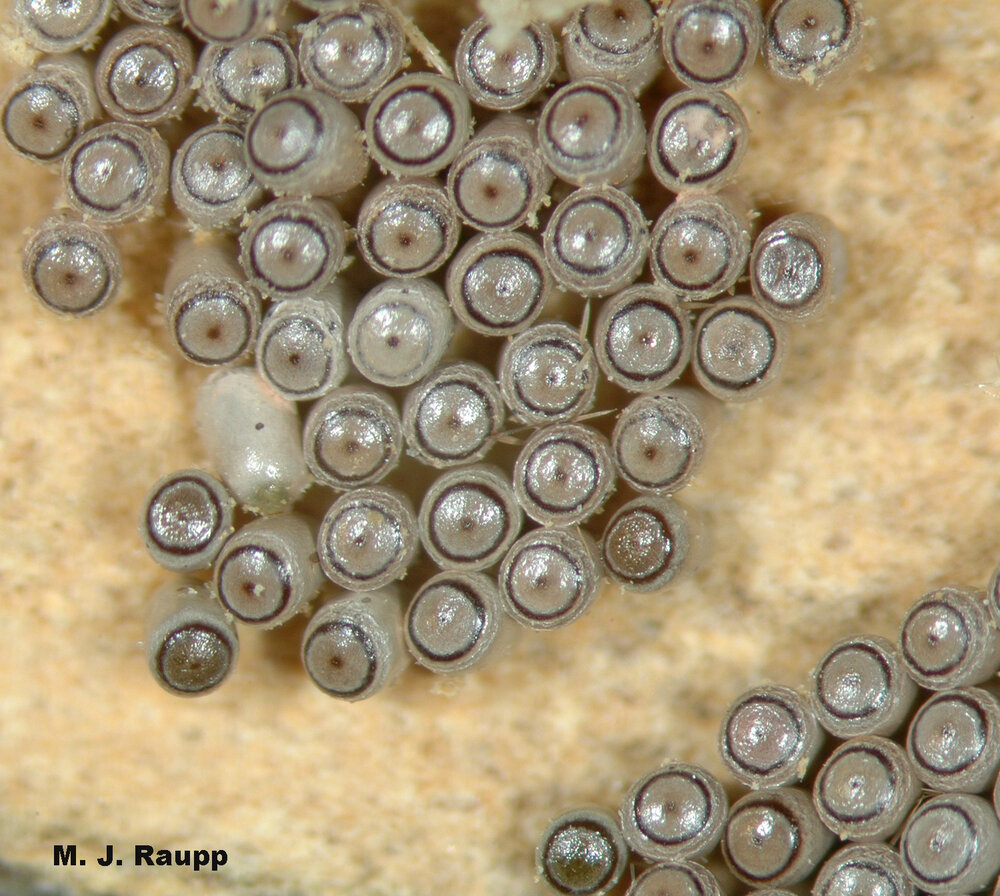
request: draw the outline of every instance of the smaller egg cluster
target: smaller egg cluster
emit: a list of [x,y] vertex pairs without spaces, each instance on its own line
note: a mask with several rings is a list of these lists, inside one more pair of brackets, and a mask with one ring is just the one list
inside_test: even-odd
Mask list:
[[70,317],[91,314],[111,301],[123,276],[112,230],[162,212],[167,198],[193,235],[176,246],[159,302],[167,336],[180,357],[215,370],[200,388],[194,417],[212,471],[178,470],[156,483],[144,504],[141,531],[154,560],[186,577],[158,597],[148,644],[154,676],[176,694],[207,693],[233,668],[238,648],[234,622],[272,629],[320,602],[302,643],[303,664],[319,688],[347,700],[367,697],[392,680],[409,658],[438,673],[465,669],[488,654],[511,619],[536,630],[566,625],[588,609],[604,576],[634,591],[658,591],[689,563],[697,542],[687,511],[672,498],[698,471],[717,403],[751,399],[774,380],[786,348],[785,325],[823,311],[844,286],[845,251],[839,231],[822,216],[792,213],[756,229],[751,205],[733,186],[747,146],[748,118],[727,91],[745,77],[760,49],[777,76],[815,84],[851,58],[862,31],[859,10],[849,0],[776,0],[765,18],[753,0],[681,0],[659,10],[642,0],[582,6],[566,19],[560,41],[542,21],[515,28],[477,19],[460,35],[452,69],[407,18],[374,0],[118,0],[119,21],[108,0],[17,0],[13,15],[27,41],[47,55],[9,87],[2,104],[5,137],[17,153],[60,168],[66,209],[43,223],[28,240],[22,260],[27,287],[46,307]]
[[617,817],[600,808],[577,809],[555,819],[544,833],[536,856],[539,876],[559,892],[595,896],[614,889],[631,863],[636,874],[627,896],[673,896],[695,892],[708,896],[725,893],[709,868],[720,854],[731,874],[756,892],[787,896],[788,889],[810,881],[813,896],[1000,893],[1000,680],[1000,569],[986,592],[948,586],[923,595],[908,610],[895,644],[880,636],[862,635],[841,639],[826,652],[813,670],[807,692],[769,684],[751,688],[730,705],[720,727],[718,747],[724,765],[746,791],[731,804],[719,782],[707,770],[684,762],[669,762],[639,779],[626,794]]

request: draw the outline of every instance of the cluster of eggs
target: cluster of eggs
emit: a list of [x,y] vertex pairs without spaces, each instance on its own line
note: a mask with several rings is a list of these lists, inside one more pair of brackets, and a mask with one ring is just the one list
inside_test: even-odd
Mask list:
[[[816,84],[850,60],[861,36],[860,10],[849,0],[776,0],[764,18],[755,0],[679,0],[658,10],[646,0],[584,5],[568,17],[559,47],[549,25],[473,22],[460,36],[453,70],[405,16],[375,0],[115,0],[131,24],[112,16],[110,0],[16,0],[13,14],[27,42],[47,54],[10,86],[2,104],[5,138],[18,153],[60,167],[67,209],[44,222],[27,241],[22,262],[28,288],[46,307],[71,317],[90,314],[110,302],[123,275],[113,231],[162,210],[166,195],[194,233],[175,250],[160,300],[168,338],[182,357],[215,370],[199,391],[195,420],[214,474],[194,469],[171,472],[152,488],[142,512],[142,534],[155,561],[184,576],[156,596],[147,641],[150,669],[168,691],[190,695],[212,691],[233,668],[239,648],[235,621],[271,629],[321,602],[305,631],[301,657],[316,685],[335,697],[358,700],[384,688],[411,659],[438,673],[464,669],[484,658],[512,619],[537,630],[566,625],[587,609],[605,576],[627,588],[658,591],[687,564],[695,541],[687,511],[672,498],[699,467],[714,403],[750,399],[775,378],[785,349],[785,325],[822,311],[844,286],[844,245],[838,230],[820,215],[790,214],[754,233],[754,214],[733,183],[747,144],[747,117],[726,91],[745,77],[760,49],[779,77]],[[375,166],[385,179],[365,184]]]
[[731,874],[763,896],[792,896],[788,888],[810,883],[812,896],[912,896],[916,893],[943,894],[1000,893],[1000,680],[1000,570],[987,591],[947,587],[925,594],[910,607],[895,643],[871,634],[848,637],[831,646],[814,668],[807,693],[769,684],[751,689],[732,702],[720,726],[718,748],[724,765],[746,790],[731,804],[719,781],[700,766],[672,761],[638,779],[625,796],[617,817],[596,807],[570,811],[553,821],[543,837],[536,857],[540,876],[560,892],[591,896],[608,893],[622,878],[631,858],[641,868],[627,892],[629,896],[716,896],[733,891],[718,868],[717,851]]

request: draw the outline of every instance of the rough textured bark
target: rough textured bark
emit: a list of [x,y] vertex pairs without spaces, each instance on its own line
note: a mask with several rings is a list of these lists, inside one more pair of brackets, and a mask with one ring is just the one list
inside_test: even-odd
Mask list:
[[[846,294],[824,319],[795,330],[783,377],[762,399],[725,415],[699,478],[682,499],[703,514],[710,549],[700,572],[661,595],[628,596],[609,588],[582,620],[558,633],[525,633],[500,662],[450,682],[412,671],[394,690],[364,705],[339,705],[319,694],[298,667],[298,639],[305,621],[270,634],[245,633],[237,674],[216,694],[196,703],[170,699],[148,678],[140,644],[147,596],[164,577],[148,560],[136,531],[136,511],[146,490],[163,472],[202,461],[192,426],[193,390],[204,376],[172,355],[153,307],[177,224],[159,221],[122,230],[127,283],[115,307],[87,321],[58,321],[27,299],[18,270],[22,231],[48,213],[58,192],[54,178],[5,152],[0,172],[0,285],[5,299],[0,345],[0,570],[4,594],[0,667],[0,865],[13,891],[33,880],[52,882],[68,893],[343,894],[525,894],[535,892],[531,850],[550,816],[587,801],[616,805],[631,782],[668,756],[721,768],[713,744],[722,709],[746,686],[765,680],[797,686],[834,638],[863,630],[892,637],[908,603],[943,582],[983,586],[1000,557],[1000,392],[980,385],[999,382],[996,280],[1000,265],[1000,108],[995,87],[1000,8],[974,1],[866,0],[872,25],[858,71],[819,92],[777,84],[759,66],[737,94],[751,121],[752,139],[739,182],[763,210],[816,210],[847,232],[852,264]],[[135,844],[228,850],[229,864],[219,872],[96,866],[108,842],[129,853]],[[416,21],[449,52],[473,11],[433,3],[415,11]],[[53,843],[77,843],[86,868],[52,868]],[[528,7],[491,0],[493,15]]]

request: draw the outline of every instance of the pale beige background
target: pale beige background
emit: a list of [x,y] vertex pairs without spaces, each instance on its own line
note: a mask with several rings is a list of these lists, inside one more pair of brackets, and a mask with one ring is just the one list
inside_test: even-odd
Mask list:
[[[23,229],[41,219],[57,194],[54,181],[3,152],[0,364],[0,864],[85,894],[389,894],[514,896],[536,892],[530,851],[551,814],[582,802],[616,803],[631,780],[667,756],[701,761],[718,770],[713,744],[720,713],[742,688],[765,679],[796,685],[833,638],[863,629],[890,636],[909,601],[942,582],[984,586],[1000,554],[1000,400],[979,385],[1000,379],[1000,92],[1000,6],[975,0],[867,0],[873,24],[862,67],[845,85],[817,93],[780,87],[759,70],[739,93],[754,130],[741,181],[761,206],[826,212],[848,233],[853,265],[846,296],[827,319],[796,330],[783,381],[770,394],[724,419],[704,473],[685,498],[703,513],[715,545],[704,571],[661,597],[607,593],[590,614],[566,631],[522,637],[502,662],[450,683],[412,672],[398,689],[366,704],[346,706],[326,699],[305,680],[296,658],[298,629],[266,638],[247,633],[237,674],[218,694],[197,702],[172,699],[151,684],[140,645],[146,596],[161,579],[134,534],[136,509],[148,485],[165,470],[200,461],[190,422],[193,388],[203,375],[174,361],[156,324],[153,300],[175,226],[136,227],[125,238],[130,288],[114,308],[90,321],[64,323],[35,308],[23,291],[17,266]],[[73,842],[92,857],[107,844],[227,849],[231,860],[222,872],[51,867],[52,842]]]

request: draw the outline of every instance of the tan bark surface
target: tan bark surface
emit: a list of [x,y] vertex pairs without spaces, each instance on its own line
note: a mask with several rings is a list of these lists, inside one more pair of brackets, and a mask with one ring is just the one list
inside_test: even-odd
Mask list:
[[[825,212],[848,233],[852,264],[846,295],[825,319],[795,329],[783,379],[759,401],[724,415],[703,474],[683,498],[700,512],[713,545],[702,571],[660,596],[629,596],[610,589],[587,616],[566,631],[523,635],[500,662],[451,682],[412,671],[395,690],[363,705],[342,705],[324,698],[303,676],[296,656],[300,625],[267,636],[245,631],[239,668],[221,692],[200,701],[172,700],[149,680],[141,645],[146,597],[164,577],[148,559],[136,534],[136,510],[148,486],[166,470],[202,462],[191,424],[194,388],[204,375],[174,359],[153,302],[179,225],[167,221],[123,230],[128,283],[116,306],[88,321],[59,321],[33,305],[22,287],[18,263],[23,230],[45,216],[57,195],[56,180],[5,152],[0,173],[0,578],[0,863],[20,875],[82,894],[296,894],[517,896],[536,892],[531,855],[539,832],[553,813],[583,803],[616,804],[632,780],[668,756],[719,766],[713,744],[720,715],[737,692],[764,679],[797,686],[832,639],[862,630],[891,636],[909,602],[944,582],[984,586],[1000,555],[1000,399],[980,385],[1000,380],[1000,93],[1000,6],[973,0],[866,0],[872,25],[860,68],[845,83],[817,92],[778,85],[760,68],[738,93],[754,131],[740,182],[760,207]],[[227,849],[230,863],[221,872],[96,867],[107,844]],[[451,52],[459,23],[437,3],[416,17]],[[77,843],[87,868],[52,868],[53,843]]]

